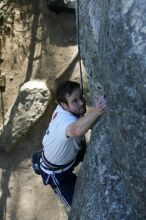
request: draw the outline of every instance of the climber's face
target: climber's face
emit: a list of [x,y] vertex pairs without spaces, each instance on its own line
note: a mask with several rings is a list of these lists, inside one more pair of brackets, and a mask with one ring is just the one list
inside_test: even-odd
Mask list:
[[76,88],[72,93],[71,95],[67,94],[66,97],[67,103],[63,103],[61,104],[64,109],[76,115],[80,115],[84,114],[86,110],[85,107],[85,102],[81,92],[80,88]]

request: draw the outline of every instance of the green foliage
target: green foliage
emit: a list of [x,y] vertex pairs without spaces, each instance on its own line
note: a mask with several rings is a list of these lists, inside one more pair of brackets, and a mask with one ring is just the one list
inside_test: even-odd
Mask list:
[[5,13],[6,12],[0,11],[0,25],[1,27],[4,23],[7,17]]
[[30,4],[31,1],[29,0],[7,0],[8,3],[13,3],[17,5],[24,5],[27,4],[25,5]]

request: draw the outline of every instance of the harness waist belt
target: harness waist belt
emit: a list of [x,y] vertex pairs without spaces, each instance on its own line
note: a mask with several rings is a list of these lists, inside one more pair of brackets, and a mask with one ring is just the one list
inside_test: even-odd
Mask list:
[[42,161],[48,169],[53,171],[66,168],[68,166],[72,163],[73,163],[74,160],[73,160],[68,163],[63,165],[59,165],[53,164],[47,160],[44,154],[44,151],[42,151]]

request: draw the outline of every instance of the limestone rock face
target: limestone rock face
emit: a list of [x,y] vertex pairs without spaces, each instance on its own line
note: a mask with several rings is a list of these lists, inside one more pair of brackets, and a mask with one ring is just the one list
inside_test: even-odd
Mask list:
[[51,99],[50,91],[49,90],[46,85],[44,81],[36,80],[31,80],[33,81],[29,81],[23,85],[20,89],[19,95],[18,96],[14,104],[10,110],[5,123],[4,128],[1,128],[0,133],[0,149],[5,149],[6,151],[10,151],[14,145],[23,135],[27,133],[27,132],[42,115],[46,109]]
[[124,0],[120,1],[112,0],[94,0],[88,1],[80,1],[80,37],[81,53],[88,74],[90,93],[94,104],[100,94],[106,93],[108,107],[107,112],[95,125],[92,131],[91,140],[87,153],[78,177],[71,214],[69,220],[142,220],[146,219],[146,123],[146,25],[146,5],[144,0]]

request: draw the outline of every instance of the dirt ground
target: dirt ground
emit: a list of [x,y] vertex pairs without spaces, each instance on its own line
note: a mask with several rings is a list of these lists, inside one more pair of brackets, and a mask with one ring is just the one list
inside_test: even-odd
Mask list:
[[[17,97],[20,87],[23,83],[32,79],[45,79],[52,92],[55,88],[55,78],[68,64],[75,55],[77,51],[76,38],[76,27],[75,14],[64,12],[57,14],[48,10],[46,5],[46,1],[24,0],[16,1],[12,0],[7,4],[1,4],[4,2],[0,2],[1,11],[9,13],[8,16],[0,31],[1,36],[0,41],[0,57],[3,61],[0,65],[1,73],[6,75],[6,89],[4,93],[2,93],[3,103],[1,101],[0,108],[1,113],[0,120],[1,124],[3,124],[3,120],[6,120],[6,113]],[[52,191],[49,186],[44,186],[40,177],[33,172],[31,166],[31,156],[33,151],[41,148],[41,143],[42,137],[48,124],[49,118],[53,108],[51,106],[46,113],[24,137],[14,147],[13,151],[8,153],[0,151],[0,220],[66,220],[67,216],[63,205]],[[68,71],[66,72],[65,79],[70,79],[79,80],[79,65],[75,60]]]

